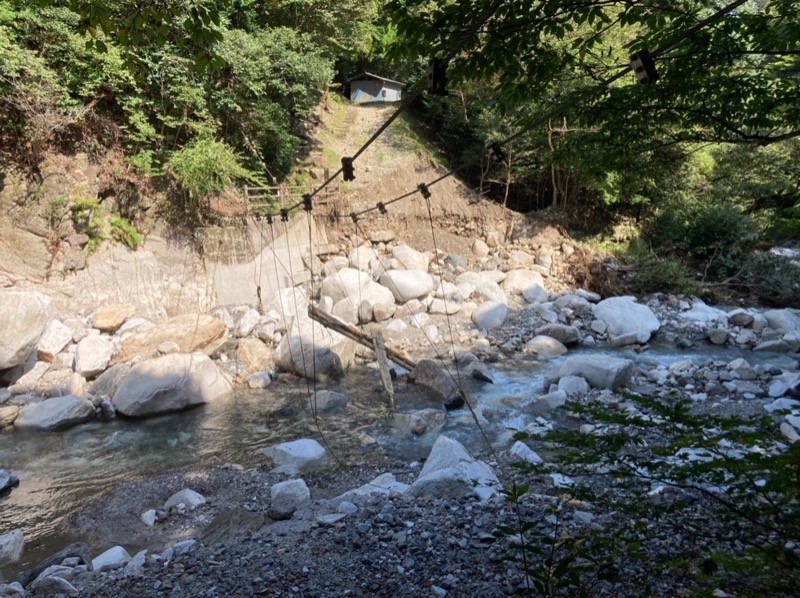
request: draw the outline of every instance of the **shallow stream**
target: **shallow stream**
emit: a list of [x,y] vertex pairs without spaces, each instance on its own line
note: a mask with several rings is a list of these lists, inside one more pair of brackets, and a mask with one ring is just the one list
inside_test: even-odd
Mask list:
[[[346,410],[337,414],[319,414],[316,421],[307,405],[313,388],[304,381],[290,384],[274,383],[263,391],[240,390],[227,399],[192,410],[145,420],[119,420],[108,423],[95,422],[57,433],[34,433],[10,429],[0,434],[0,466],[10,470],[21,480],[20,486],[0,500],[0,534],[20,527],[25,534],[26,546],[22,561],[14,569],[26,568],[78,538],[71,536],[65,521],[76,511],[88,505],[118,484],[166,471],[199,469],[233,463],[249,468],[266,464],[260,449],[283,441],[324,435],[325,441],[345,463],[363,462],[370,451],[363,451],[365,437],[373,437],[387,455],[408,461],[425,457],[438,434],[446,433],[476,452],[486,448],[468,410],[450,412],[444,429],[419,437],[404,431],[389,415],[377,370],[368,367],[351,368],[345,380],[324,387],[345,394],[350,401]],[[490,365],[495,384],[479,384],[467,378],[463,384],[477,411],[487,409],[494,415],[488,428],[489,438],[501,448],[507,448],[514,426],[520,422],[520,405],[542,394],[545,371],[558,365],[560,360],[540,362],[530,359],[510,359]],[[753,364],[766,361],[778,363],[787,357],[713,348],[689,352],[666,348],[655,348],[640,355],[627,351],[613,351],[613,355],[668,364],[684,358],[699,362],[712,358],[727,361],[743,356]],[[414,386],[398,387],[398,410],[403,411],[437,406]],[[611,352],[591,351],[601,357]]]

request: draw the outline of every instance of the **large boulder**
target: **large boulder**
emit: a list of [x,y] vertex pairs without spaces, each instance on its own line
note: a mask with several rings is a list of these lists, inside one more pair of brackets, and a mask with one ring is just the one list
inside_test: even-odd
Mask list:
[[407,245],[400,244],[394,247],[392,251],[392,256],[397,260],[408,270],[421,270],[427,272],[429,264],[429,259],[427,255],[416,250]]
[[100,307],[94,311],[91,317],[92,327],[97,329],[103,332],[112,333],[119,329],[125,321],[134,316],[136,312],[136,307],[131,304],[108,304]]
[[471,316],[473,323],[480,329],[492,329],[501,326],[505,320],[508,310],[508,306],[504,303],[493,301],[488,301],[477,306]]
[[400,303],[405,303],[412,299],[417,299],[425,297],[434,289],[434,282],[432,277],[422,270],[388,270],[380,277],[380,283],[391,291],[395,300]]
[[473,288],[472,293],[477,297],[487,301],[497,301],[507,304],[508,300],[506,294],[488,273],[469,272],[465,272],[457,277],[456,283],[459,287],[465,285]]
[[441,366],[437,361],[430,359],[423,359],[418,362],[416,366],[409,376],[414,383],[427,388],[431,390],[440,397],[445,405],[451,405],[455,406],[459,403],[463,403],[458,387],[455,382],[452,375]]
[[658,319],[648,306],[637,303],[635,297],[626,296],[622,297],[613,297],[603,300],[592,307],[595,318],[599,319],[605,323],[607,334],[611,337],[624,337],[633,339],[639,343],[647,342],[653,333],[659,329],[660,325]]
[[119,568],[123,566],[132,559],[130,555],[122,546],[115,546],[108,549],[93,559],[92,564],[94,571],[100,572],[106,570]]
[[766,311],[763,315],[766,319],[770,327],[784,335],[791,334],[800,337],[800,310],[796,309],[786,308],[787,309],[772,310]]
[[256,338],[249,337],[240,339],[236,351],[236,358],[244,367],[248,373],[253,373],[266,370],[272,362],[272,350],[260,340]]
[[264,307],[266,313],[274,314],[277,321],[277,330],[284,331],[288,328],[294,319],[307,319],[309,301],[305,293],[299,287],[289,287],[277,291],[266,303]]
[[537,335],[526,343],[522,349],[523,354],[534,354],[542,358],[549,358],[558,356],[567,353],[568,349],[565,345],[556,339],[545,335]]
[[123,342],[119,350],[112,360],[112,364],[129,361],[137,356],[146,357],[153,357],[159,354],[158,346],[165,342],[171,341],[177,344],[181,353],[207,352],[217,347],[225,332],[225,324],[219,319],[212,316],[200,314],[185,314],[173,318],[151,329],[134,333]]
[[380,257],[371,244],[372,243],[367,242],[358,247],[355,247],[351,252],[349,256],[349,265],[354,269],[364,271],[368,270],[371,260],[376,259]]
[[629,380],[637,370],[634,362],[628,359],[608,357],[604,355],[577,355],[569,358],[562,363],[558,372],[560,378],[567,376],[579,376],[583,378],[596,388],[615,389]]
[[119,413],[132,417],[139,417],[181,410],[191,406],[213,401],[231,392],[232,388],[230,383],[220,371],[211,359],[200,353],[174,353],[139,363],[130,370],[113,396],[112,402]]
[[275,364],[281,369],[296,373],[302,376],[319,380],[327,378],[337,379],[343,377],[345,371],[355,358],[355,343],[343,336],[307,319],[302,321],[298,319],[279,343],[274,354]]
[[579,342],[580,338],[580,334],[577,328],[563,324],[553,323],[549,323],[536,328],[535,331],[536,335],[543,336],[548,336],[557,340],[565,345],[570,345]]
[[54,308],[52,300],[43,293],[12,290],[1,290],[0,295],[0,370],[7,369],[24,363],[33,351],[52,316]]
[[483,502],[500,492],[501,487],[497,476],[488,465],[473,458],[461,443],[441,435],[437,440],[420,474],[407,491],[413,496],[433,496],[439,498],[457,498],[465,496],[475,495]]
[[293,466],[299,468],[315,465],[326,457],[326,451],[316,440],[310,439],[300,439],[294,441],[284,442],[262,450],[263,454],[269,458],[278,466]]
[[692,301],[690,309],[681,313],[681,318],[693,322],[698,325],[702,326],[706,326],[714,323],[727,324],[727,313],[721,310],[707,305],[702,301],[698,299]]
[[104,371],[111,360],[113,351],[112,340],[107,336],[94,334],[85,337],[77,344],[75,354],[75,363],[74,368],[76,372],[87,378],[91,378]]
[[37,352],[40,359],[45,361],[52,362],[53,358],[65,348],[73,339],[73,331],[67,326],[59,320],[52,320],[45,329],[38,342],[37,347]]
[[95,410],[91,401],[80,397],[69,395],[50,399],[36,403],[28,404],[21,408],[14,423],[15,427],[22,429],[61,430],[80,424],[93,418],[95,414]]
[[11,564],[18,562],[24,546],[24,538],[23,533],[20,529],[16,529],[8,533],[0,535],[0,566]]
[[508,294],[522,294],[527,290],[537,286],[543,289],[544,285],[543,277],[539,272],[528,270],[510,270],[502,283],[502,289]]
[[360,290],[372,281],[371,277],[365,272],[351,268],[344,268],[324,278],[321,285],[321,295],[331,297],[334,303],[347,297],[357,297]]

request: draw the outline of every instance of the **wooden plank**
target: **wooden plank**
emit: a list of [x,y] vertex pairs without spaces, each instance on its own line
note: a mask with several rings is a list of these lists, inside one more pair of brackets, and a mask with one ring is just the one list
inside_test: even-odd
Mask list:
[[[372,338],[368,335],[356,327],[346,323],[339,319],[320,310],[315,305],[309,305],[308,311],[309,317],[318,322],[327,328],[331,329],[356,342],[370,349],[374,349]],[[407,357],[389,348],[386,348],[386,353],[389,358],[399,365],[411,371],[416,367],[416,363]]]
[[373,337],[373,346],[376,357],[383,386],[386,391],[389,398],[389,406],[391,410],[396,411],[396,406],[393,385],[389,369],[387,354],[382,334],[378,331]]

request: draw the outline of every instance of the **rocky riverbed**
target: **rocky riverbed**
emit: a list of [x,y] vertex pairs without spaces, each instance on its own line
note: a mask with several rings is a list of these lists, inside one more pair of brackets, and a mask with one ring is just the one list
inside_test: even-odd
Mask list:
[[[29,592],[42,594],[220,596],[247,595],[502,595],[524,591],[528,586],[520,565],[501,560],[511,550],[516,516],[498,490],[509,487],[508,462],[521,459],[538,462],[536,437],[559,423],[560,406],[596,403],[626,405],[625,392],[653,395],[670,390],[708,412],[758,416],[774,412],[775,441],[784,444],[798,441],[800,406],[800,311],[792,309],[716,308],[694,298],[657,294],[639,301],[631,297],[603,297],[581,289],[564,289],[557,277],[576,250],[567,242],[551,248],[523,242],[504,246],[492,235],[475,239],[468,254],[417,251],[386,230],[306,256],[304,272],[292,278],[305,281],[274,292],[255,305],[232,305],[160,319],[139,312],[135,303],[110,303],[70,314],[56,309],[46,290],[0,289],[0,424],[8,435],[30,429],[52,433],[93,420],[148,417],[217,401],[244,385],[269,397],[276,380],[304,386],[315,411],[346,409],[348,398],[325,388],[356,362],[373,362],[372,351],[309,318],[309,304],[370,335],[381,332],[388,348],[419,363],[411,372],[395,366],[400,396],[425,395],[429,403],[400,402],[398,434],[435,437],[449,420],[474,418],[492,432],[492,450],[475,459],[459,444],[443,434],[424,463],[389,460],[366,434],[363,449],[372,453],[369,466],[336,463],[335,456],[311,439],[285,457],[280,446],[265,452],[263,468],[240,471],[236,466],[153,478],[121,489],[78,515],[72,524],[100,539],[104,528],[115,528],[114,542],[141,549],[132,557],[121,548],[91,565],[111,536],[91,548],[79,546],[52,562],[53,567],[19,579]],[[463,375],[487,385],[510,363],[554,360],[540,387],[493,407],[482,406],[471,414],[463,405]],[[641,595],[642,583],[678,596],[685,580],[649,578],[631,565],[621,578],[597,581],[596,595]],[[552,515],[545,513],[563,482],[556,465],[549,476],[543,476],[520,507],[547,533]],[[729,359],[648,359],[649,348],[720,347],[738,353]],[[613,513],[594,512],[591,505],[567,500],[566,526],[619,525]],[[25,530],[4,530],[0,540],[0,564],[14,563],[23,549]],[[645,552],[678,553],[686,547],[679,538],[671,545],[646,545]],[[321,470],[294,459],[310,455],[329,460]],[[532,437],[527,446],[514,445],[510,435],[519,430]],[[0,477],[13,493],[14,462],[1,462],[11,473]],[[170,495],[183,489],[200,493],[203,503],[189,493],[169,504]],[[11,595],[22,587],[7,583],[0,595]],[[586,434],[603,433],[587,421]]]

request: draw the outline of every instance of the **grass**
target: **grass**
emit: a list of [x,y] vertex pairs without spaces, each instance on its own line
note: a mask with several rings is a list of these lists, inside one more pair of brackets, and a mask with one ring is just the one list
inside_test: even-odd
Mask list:
[[390,129],[390,131],[409,142],[413,147],[409,149],[418,149],[429,156],[437,164],[446,169],[450,168],[449,162],[442,154],[437,147],[417,132],[422,127],[417,118],[405,112],[398,118]]

